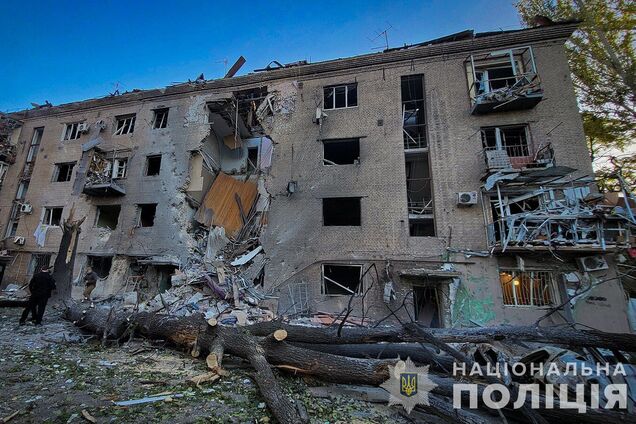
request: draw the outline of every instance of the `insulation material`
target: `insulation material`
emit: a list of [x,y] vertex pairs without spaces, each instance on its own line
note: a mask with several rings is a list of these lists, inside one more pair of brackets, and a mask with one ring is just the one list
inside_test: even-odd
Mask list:
[[208,227],[213,225],[217,226],[224,227],[227,235],[234,236],[243,226],[240,209],[234,195],[238,195],[245,215],[249,212],[257,197],[257,186],[255,181],[249,180],[244,182],[236,179],[224,173],[219,173],[198,210],[195,217],[198,222]]
[[261,137],[261,143],[259,151],[259,158],[258,162],[261,170],[266,170],[271,167],[272,156],[273,152],[273,144],[272,140],[267,137]]

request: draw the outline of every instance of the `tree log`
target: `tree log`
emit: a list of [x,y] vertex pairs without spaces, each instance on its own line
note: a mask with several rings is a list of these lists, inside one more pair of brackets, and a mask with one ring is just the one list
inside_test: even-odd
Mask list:
[[[182,347],[191,348],[195,341],[202,353],[208,354],[213,351],[220,340],[225,352],[248,360],[258,372],[254,377],[272,412],[280,422],[304,422],[305,418],[294,404],[282,394],[269,366],[273,365],[293,373],[311,375],[324,380],[338,383],[379,385],[389,377],[388,367],[397,360],[353,358],[310,350],[293,345],[286,340],[290,338],[290,331],[285,341],[277,341],[271,333],[260,339],[252,336],[248,331],[249,327],[210,326],[200,314],[187,317],[178,317],[146,313],[140,313],[130,316],[119,312],[111,321],[131,321],[140,334],[152,339],[162,339]],[[635,421],[627,413],[604,410],[588,410],[582,414],[558,407],[559,402],[555,400],[555,409],[544,409],[546,400],[542,399],[539,413],[543,417],[559,424],[574,423],[604,424]],[[110,309],[92,308],[85,310],[73,304],[65,315],[86,329],[102,335],[103,329],[99,325],[104,325]],[[457,380],[436,374],[429,374],[429,378],[439,386],[432,390],[434,394],[447,397],[453,397],[453,387]],[[484,386],[479,386],[480,393]]]
[[[490,343],[494,341],[517,341],[546,343],[578,347],[601,347],[631,352],[636,352],[636,335],[624,333],[609,333],[593,330],[577,330],[564,326],[543,327],[527,326],[497,326],[493,327],[447,329],[439,328],[428,328],[424,329],[438,340],[448,343]],[[354,344],[383,342],[400,343],[427,343],[428,339],[413,333],[409,328],[415,324],[408,324],[403,327],[366,328],[348,327],[343,328],[339,338],[336,327],[312,327],[284,324],[277,321],[271,321],[251,325],[246,327],[252,335],[266,336],[276,329],[285,329],[288,335],[286,340],[290,342],[300,342],[316,344]]]

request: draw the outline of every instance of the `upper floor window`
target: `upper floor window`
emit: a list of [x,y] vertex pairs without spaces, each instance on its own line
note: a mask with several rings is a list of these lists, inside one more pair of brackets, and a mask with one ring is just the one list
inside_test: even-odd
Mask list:
[[165,128],[167,127],[168,119],[169,108],[162,108],[153,110],[153,121],[152,128],[156,129]]
[[155,176],[160,174],[161,164],[161,155],[151,155],[147,156],[146,163],[146,176]]
[[119,135],[132,134],[134,130],[136,116],[134,113],[129,115],[122,115],[116,117],[116,129],[114,135]]
[[481,136],[483,145],[485,150],[496,150],[505,151],[509,157],[525,157],[530,156],[528,129],[526,125],[513,125],[515,126],[492,127],[486,127],[481,129]]
[[341,108],[354,107],[358,105],[357,100],[357,83],[332,86],[324,87],[324,109],[337,109]]
[[62,137],[62,141],[79,139],[81,135],[82,131],[85,131],[86,124],[79,122],[75,122],[71,123],[67,123],[64,125],[64,129]]
[[337,165],[356,164],[360,162],[360,143],[358,138],[352,139],[328,140],[323,140],[323,165]]
[[72,177],[72,173],[75,163],[76,162],[71,162],[67,163],[61,163],[55,164],[55,167],[52,180],[54,182],[66,182],[70,181]]
[[323,210],[323,226],[361,226],[361,197],[338,197],[336,198],[322,198]]
[[112,179],[121,179],[126,177],[127,171],[127,166],[128,158],[117,158],[112,161]]
[[43,217],[42,224],[52,226],[59,226],[61,222],[62,215],[63,209],[62,207],[45,207]]
[[33,134],[29,149],[26,160],[27,163],[34,161],[37,154],[43,133],[44,127],[35,128]]

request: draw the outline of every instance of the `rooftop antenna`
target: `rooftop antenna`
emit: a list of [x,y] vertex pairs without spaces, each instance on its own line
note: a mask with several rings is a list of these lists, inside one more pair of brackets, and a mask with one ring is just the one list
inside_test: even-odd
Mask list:
[[224,70],[223,75],[225,75],[227,74],[227,70],[228,60],[229,59],[225,58],[224,59],[212,62],[213,63],[223,63],[224,65]]
[[388,26],[388,27],[381,31],[377,32],[375,38],[369,39],[373,44],[377,40],[381,38],[384,38],[384,44],[385,45],[381,46],[372,47],[372,50],[376,50],[381,49],[386,50],[389,48],[388,35],[388,31],[393,28],[391,24],[387,22]]

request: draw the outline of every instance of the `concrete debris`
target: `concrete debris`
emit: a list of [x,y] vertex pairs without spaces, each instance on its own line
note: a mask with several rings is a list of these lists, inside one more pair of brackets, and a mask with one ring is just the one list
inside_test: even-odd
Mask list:
[[263,250],[262,246],[258,246],[258,247],[250,252],[245,254],[231,262],[232,267],[233,266],[239,266],[243,265],[247,263],[251,260]]

